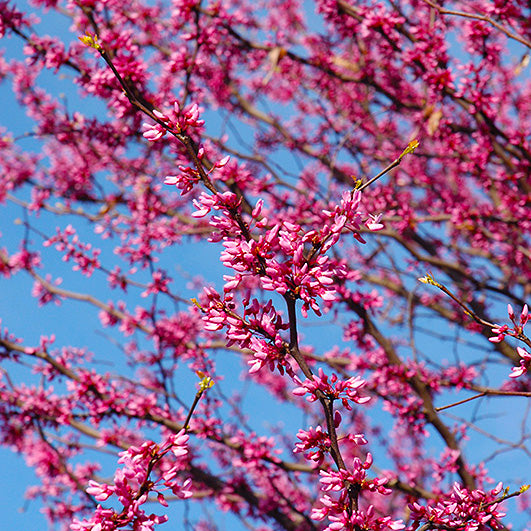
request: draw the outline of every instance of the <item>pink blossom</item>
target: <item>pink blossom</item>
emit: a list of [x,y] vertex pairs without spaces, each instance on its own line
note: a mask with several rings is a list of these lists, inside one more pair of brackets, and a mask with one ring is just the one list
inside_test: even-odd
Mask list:
[[358,376],[350,378],[346,380],[341,380],[334,374],[329,378],[320,367],[317,375],[313,375],[312,379],[308,379],[303,382],[297,379],[295,380],[301,385],[293,390],[293,394],[300,396],[309,395],[305,398],[310,402],[314,402],[319,398],[318,391],[324,395],[337,399],[341,399],[344,407],[350,410],[351,406],[350,401],[354,402],[358,404],[364,404],[370,400],[370,396],[360,396],[359,391],[367,384],[364,380]]
[[89,482],[89,488],[86,489],[86,492],[94,497],[97,501],[104,501],[108,499],[113,493],[113,488],[108,485],[104,484],[100,484],[95,481],[91,480]]
[[512,368],[512,372],[510,373],[509,377],[516,378],[521,376],[527,373],[531,365],[531,354],[525,349],[521,347],[517,347],[516,349],[521,358],[520,362],[520,366]]

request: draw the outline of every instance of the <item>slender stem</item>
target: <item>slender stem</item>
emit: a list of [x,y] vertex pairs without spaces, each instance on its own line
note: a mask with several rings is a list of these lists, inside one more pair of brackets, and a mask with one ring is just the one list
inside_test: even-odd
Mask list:
[[204,392],[204,389],[200,389],[196,394],[185,421],[183,425],[183,429],[188,432],[189,424],[189,423],[194,412]]
[[357,189],[360,191],[362,191],[373,183],[391,170],[400,164],[401,160],[400,159],[396,159],[384,169],[374,177],[364,184]]
[[488,393],[484,392],[473,396],[454,403],[444,406],[435,408],[435,411],[439,412],[450,408],[453,407],[457,406],[476,399],[488,395],[486,394]]
[[[339,470],[346,470],[347,468],[340,451],[338,439],[334,421],[334,398],[327,395],[320,390],[316,390],[316,395],[323,408],[325,416],[330,444],[329,452],[336,465]],[[313,373],[299,349],[298,340],[296,309],[296,299],[294,293],[288,292],[284,297],[287,305],[290,330],[290,353],[295,360],[306,377],[310,379],[313,378]],[[345,486],[349,498],[350,504],[347,510],[349,515],[358,510],[358,502],[360,486],[346,481]]]
[[422,0],[427,4],[438,11],[440,14],[447,15],[451,15],[483,21],[493,26],[510,38],[513,39],[531,49],[531,41],[528,40],[510,31],[503,26],[502,25],[486,15],[446,9],[430,0]]

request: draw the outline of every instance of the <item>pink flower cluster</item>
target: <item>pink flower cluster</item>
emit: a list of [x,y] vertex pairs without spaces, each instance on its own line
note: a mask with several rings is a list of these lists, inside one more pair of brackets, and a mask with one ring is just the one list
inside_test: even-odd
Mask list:
[[159,140],[168,132],[175,134],[189,133],[191,130],[200,128],[205,123],[200,118],[200,110],[198,105],[194,103],[182,109],[177,101],[175,101],[172,109],[165,114],[155,109],[153,113],[160,122],[153,124],[143,123],[144,132],[143,136],[148,140],[153,142]]
[[[508,314],[510,319],[513,324],[513,328],[511,328],[506,324],[492,328],[492,332],[497,334],[489,339],[490,342],[497,343],[503,341],[507,335],[514,337],[521,340],[526,338],[524,331],[524,327],[530,319],[529,310],[526,303],[523,308],[517,321],[512,305],[508,304]],[[519,346],[516,348],[517,352],[521,358],[519,366],[513,367],[509,377],[513,378],[517,378],[527,373],[531,366],[531,353],[524,348]]]
[[[178,167],[180,173],[176,175],[170,175],[166,176],[164,183],[168,185],[173,185],[182,190],[181,195],[185,195],[202,179],[199,170],[190,166],[180,165]],[[229,160],[228,156],[213,164],[206,175],[210,175],[215,170],[221,168],[227,164]],[[199,208],[200,210],[191,214],[195,217],[201,217],[206,214],[200,214],[206,208],[209,212],[208,201],[203,202],[203,206],[199,207],[198,201],[193,200],[195,206]],[[198,160],[202,161],[205,155],[204,148],[200,147],[198,151],[197,156]],[[206,196],[206,194],[201,194]]]
[[[39,306],[43,306],[48,303],[53,302],[57,305],[61,305],[61,298],[55,293],[51,291],[40,281],[36,280],[34,283],[32,291],[32,296],[38,300]],[[58,286],[62,283],[62,279],[60,278],[53,280],[50,274],[46,274],[45,282],[51,285]]]
[[329,378],[320,367],[317,375],[313,375],[312,379],[307,379],[303,382],[296,376],[295,381],[301,385],[293,390],[293,394],[300,396],[309,395],[305,398],[311,403],[319,399],[319,391],[323,395],[336,400],[341,400],[344,407],[348,410],[352,409],[351,402],[362,404],[366,403],[370,400],[370,396],[361,396],[360,391],[366,384],[365,380],[358,376],[352,377],[346,380],[340,380],[335,373]]
[[531,353],[524,348],[517,346],[516,348],[517,352],[522,359],[520,361],[520,365],[512,368],[512,372],[508,376],[512,378],[516,378],[525,374],[530,370],[531,366]]
[[18,28],[22,28],[29,25],[29,21],[25,18],[23,13],[14,7],[10,6],[11,2],[4,0],[0,2],[0,38],[4,37],[8,29]]
[[301,453],[306,452],[303,457],[312,462],[312,466],[318,467],[323,463],[325,454],[329,453],[330,445],[330,440],[328,435],[319,425],[315,428],[311,427],[306,430],[299,430],[296,437],[301,441],[295,444],[294,453]]
[[223,299],[213,288],[205,288],[203,293],[202,304],[204,326],[206,330],[211,331],[219,330],[225,327],[228,345],[237,344],[240,348],[251,349],[252,357],[248,362],[251,374],[259,371],[262,367],[267,366],[273,371],[276,366],[280,372],[293,372],[289,363],[285,358],[287,353],[286,344],[280,333],[288,326],[277,313],[271,300],[264,305],[255,300],[251,301],[245,309],[244,317],[240,317],[236,312],[236,306],[233,293],[225,293]]
[[92,244],[82,242],[76,232],[72,225],[68,225],[63,231],[57,230],[57,234],[47,240],[42,244],[46,247],[54,245],[57,251],[64,253],[62,259],[65,262],[72,260],[74,262],[73,271],[80,270],[85,276],[91,276],[95,269],[100,268],[99,256],[102,252],[98,249],[93,249]]
[[517,337],[523,334],[524,327],[530,319],[529,310],[527,304],[524,306],[517,322],[514,311],[510,303],[508,306],[508,315],[514,326],[511,328],[506,324],[492,328],[492,332],[496,335],[488,339],[490,342],[497,343],[503,341],[507,335],[514,337]]
[[331,531],[366,529],[381,531],[395,530],[397,531],[406,528],[401,520],[393,520],[390,516],[377,517],[373,506],[369,505],[366,511],[360,509],[352,510],[350,503],[349,490],[364,491],[386,495],[390,494],[391,490],[385,487],[387,480],[383,479],[368,479],[367,470],[371,467],[373,460],[372,456],[369,452],[364,463],[356,456],[352,462],[352,466],[350,470],[341,469],[337,471],[320,470],[321,491],[326,492],[320,499],[320,507],[316,507],[312,510],[311,518],[320,521],[326,518],[331,522],[325,529]]
[[[329,453],[331,444],[329,436],[320,425],[315,428],[311,427],[306,430],[299,429],[297,437],[300,441],[295,444],[294,453],[304,453],[304,457],[311,462],[312,466],[317,467],[323,464],[325,455]],[[349,434],[345,438],[357,445],[363,445],[368,443],[363,434]],[[335,427],[339,427],[341,417],[338,411],[336,411],[335,420]]]
[[[359,233],[362,218],[359,209],[361,194],[357,191],[343,193],[341,200],[333,211],[323,211],[325,222],[321,228],[305,231],[300,224],[285,220],[270,227],[267,217],[262,216],[263,201],[259,200],[251,214],[252,221],[247,225],[247,231],[254,227],[259,230],[268,229],[254,240],[242,228],[235,215],[240,207],[240,201],[235,194],[228,192],[212,195],[202,193],[194,203],[197,209],[195,217],[206,216],[212,209],[220,211],[220,216],[213,216],[209,223],[218,231],[216,238],[223,239],[224,250],[221,256],[222,264],[236,271],[235,276],[225,276],[225,291],[235,290],[245,277],[253,277],[258,273],[263,289],[285,295],[289,292],[303,302],[301,312],[305,317],[310,307],[316,315],[322,315],[317,298],[330,302],[336,299],[334,284],[340,279],[349,278],[352,274],[342,263],[332,259],[326,254],[338,241],[343,230],[349,230],[359,242],[364,242]],[[383,226],[376,215],[366,223],[371,230],[380,230]]]
[[[102,503],[114,495],[123,507],[121,511],[99,505],[89,520],[74,520],[70,527],[71,531],[113,531],[130,526],[137,531],[153,531],[155,525],[169,520],[166,515],[160,516],[146,513],[142,506],[147,502],[150,493],[156,493],[158,502],[166,508],[168,505],[162,492],[169,491],[180,499],[192,497],[190,478],[181,483],[177,479],[188,462],[188,437],[182,429],[179,433],[169,436],[162,447],[148,440],[139,447],[132,446],[125,451],[121,452],[119,461],[123,466],[115,472],[113,485],[109,485],[90,480],[86,492]],[[153,481],[150,476],[156,471],[160,477]],[[173,456],[173,460],[164,459],[170,451]]]
[[464,531],[489,531],[493,529],[501,529],[505,528],[498,520],[506,515],[499,507],[497,500],[502,490],[502,482],[489,492],[485,492],[479,489],[475,490],[470,490],[460,487],[456,482],[451,493],[439,500],[423,506],[416,502],[410,503],[409,506],[414,523],[410,529],[415,530],[424,522],[429,522],[434,528],[449,529]]

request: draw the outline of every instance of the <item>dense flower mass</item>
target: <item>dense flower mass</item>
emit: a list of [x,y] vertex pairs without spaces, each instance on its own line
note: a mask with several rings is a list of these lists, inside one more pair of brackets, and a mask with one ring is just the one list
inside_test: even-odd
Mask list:
[[531,75],[531,5],[523,0],[256,0],[131,0],[0,0],[0,83],[4,105],[0,123],[0,445],[23,456],[38,480],[26,490],[31,524],[15,511],[1,516],[13,530],[46,526],[37,520],[42,512],[51,529],[78,531],[154,531],[166,522],[175,529],[285,531],[486,531],[529,528],[531,504],[526,484],[531,450],[528,403],[531,396],[531,339],[527,336],[531,274]]
[[500,483],[487,494],[481,490],[468,491],[455,484],[451,493],[444,499],[428,506],[423,507],[416,503],[409,505],[414,520],[413,529],[417,529],[421,522],[427,520],[435,526],[450,529],[462,529],[466,531],[474,531],[492,529],[502,529],[503,527],[499,520],[506,514],[500,510],[496,500],[502,489],[502,484]]

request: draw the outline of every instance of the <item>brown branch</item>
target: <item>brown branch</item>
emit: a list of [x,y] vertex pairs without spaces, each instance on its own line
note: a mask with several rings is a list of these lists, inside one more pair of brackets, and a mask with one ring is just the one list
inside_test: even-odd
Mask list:
[[[407,379],[412,388],[422,401],[424,405],[424,412],[426,419],[437,431],[450,449],[456,450],[460,451],[459,456],[456,461],[458,468],[458,472],[465,486],[470,489],[476,488],[474,478],[470,473],[467,468],[462,454],[455,436],[438,415],[433,404],[433,401],[428,388],[424,382],[417,376],[413,376]],[[403,364],[391,343],[379,330],[363,306],[349,299],[345,301],[348,307],[357,313],[364,323],[366,328],[366,332],[373,337],[384,350],[391,365],[402,366]]]
[[471,13],[460,11],[446,9],[431,0],[422,0],[427,4],[438,11],[441,15],[450,15],[473,19],[486,22],[494,27],[511,39],[515,40],[518,42],[531,49],[531,41],[528,40],[510,31],[502,25],[488,16],[486,15]]

